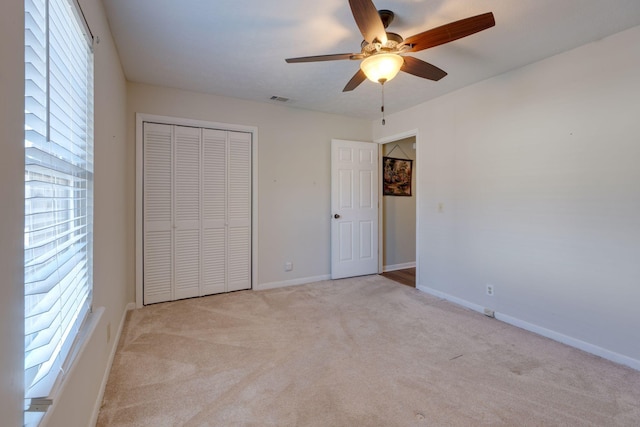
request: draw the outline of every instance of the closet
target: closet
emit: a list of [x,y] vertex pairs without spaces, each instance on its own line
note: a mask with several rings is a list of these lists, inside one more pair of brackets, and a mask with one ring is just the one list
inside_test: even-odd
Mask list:
[[251,288],[251,167],[252,133],[143,122],[142,222],[142,267],[143,303],[148,304]]

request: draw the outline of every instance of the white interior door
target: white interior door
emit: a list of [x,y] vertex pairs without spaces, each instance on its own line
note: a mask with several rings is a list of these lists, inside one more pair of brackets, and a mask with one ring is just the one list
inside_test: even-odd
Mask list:
[[203,278],[203,295],[221,293],[226,291],[227,275],[227,260],[226,256],[227,240],[226,232],[227,178],[227,132],[221,130],[203,129],[203,180],[202,184],[203,190],[202,270]]
[[143,252],[144,284],[144,303],[149,304],[173,299],[173,246],[172,187],[173,180],[172,155],[172,146],[173,128],[169,125],[150,123],[144,123],[144,130],[143,156],[144,160],[143,221],[143,234],[144,248]]
[[331,249],[332,270],[331,275],[333,279],[378,273],[378,144],[367,142],[332,140],[332,204]]
[[251,288],[251,144],[251,135],[243,132],[228,132],[229,144],[229,155],[228,164],[229,170],[228,193],[228,224],[227,228],[228,250],[228,282],[227,291],[235,291]]
[[257,255],[255,245],[257,238],[254,226],[257,222],[253,214],[253,202],[257,199],[255,145],[256,128],[183,119],[137,114],[136,122],[136,306],[141,307],[148,304],[251,288],[256,278]]
[[174,228],[174,272],[175,276],[174,289],[174,299],[180,299],[200,296],[200,255],[201,251],[200,232],[201,195],[200,186],[200,165],[201,129],[193,127],[175,126],[174,131]]
[[203,160],[204,168],[203,183],[203,222],[202,235],[203,295],[247,289],[251,289],[251,222],[252,218],[251,199],[252,192],[251,181],[251,160],[252,138],[251,133],[203,129]]
[[143,123],[143,237],[142,248],[143,258],[142,273],[144,304],[160,302],[252,288],[252,134],[248,132],[218,130],[195,127],[152,123]]

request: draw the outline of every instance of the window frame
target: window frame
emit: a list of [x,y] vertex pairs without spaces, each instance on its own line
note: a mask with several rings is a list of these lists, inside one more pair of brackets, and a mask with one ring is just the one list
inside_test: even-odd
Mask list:
[[[55,396],[60,391],[77,355],[82,351],[103,310],[92,315],[93,275],[93,219],[94,73],[93,36],[77,0],[24,0],[25,20],[25,215],[24,229],[25,249],[25,426],[38,424]],[[36,321],[40,322],[39,326],[28,328]]]

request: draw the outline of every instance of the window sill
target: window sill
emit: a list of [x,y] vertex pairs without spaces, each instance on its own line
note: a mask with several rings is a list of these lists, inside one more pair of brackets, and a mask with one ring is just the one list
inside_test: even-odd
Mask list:
[[26,399],[27,408],[25,412],[25,416],[24,427],[30,427],[40,426],[46,424],[47,414],[50,407],[55,406],[56,402],[64,392],[67,380],[73,373],[79,359],[84,352],[96,329],[105,310],[105,307],[99,307],[87,314],[86,318],[79,330],[75,341],[67,359],[63,365],[60,373],[51,391],[48,396],[39,398]]

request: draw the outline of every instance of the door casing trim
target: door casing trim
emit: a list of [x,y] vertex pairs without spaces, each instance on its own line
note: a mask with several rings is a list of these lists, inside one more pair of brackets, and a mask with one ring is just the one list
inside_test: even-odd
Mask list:
[[143,193],[143,122],[150,122],[171,125],[186,126],[252,133],[252,214],[251,283],[253,291],[257,289],[258,267],[258,155],[258,128],[254,126],[249,126],[207,121],[141,113],[136,113],[136,155],[135,159],[136,181],[135,199],[136,203],[135,244],[135,306],[140,309],[143,305],[143,270],[142,266],[143,252],[143,240],[142,235],[143,213],[142,209]]

